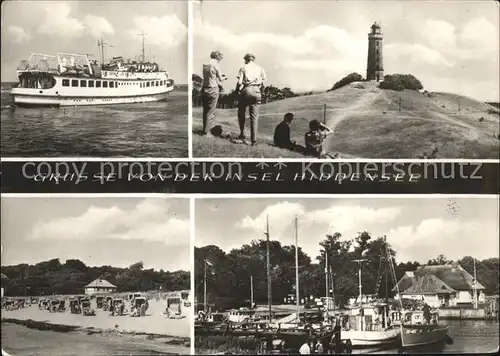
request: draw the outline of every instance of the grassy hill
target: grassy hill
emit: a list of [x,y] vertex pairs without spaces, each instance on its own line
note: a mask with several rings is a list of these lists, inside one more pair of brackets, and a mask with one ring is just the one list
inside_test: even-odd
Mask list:
[[[292,124],[292,138],[303,145],[303,135],[308,129],[308,120],[317,119],[323,121],[324,115],[324,105],[326,104],[326,124],[334,129],[334,133],[325,144],[325,149],[332,152],[338,152],[341,158],[418,158],[434,150],[436,158],[499,159],[499,118],[498,109],[491,105],[458,95],[445,93],[423,93],[407,90],[401,92],[379,89],[376,82],[356,82],[331,92],[291,98],[262,105],[260,109],[259,130],[259,145],[255,147],[233,144],[229,140],[200,137],[202,109],[193,108],[193,156],[198,157],[264,157],[268,158],[289,157],[303,157],[296,153],[278,149],[271,145],[274,128],[282,119],[283,115],[288,112],[293,112],[296,118]],[[237,136],[239,132],[236,109],[217,110],[216,123],[222,125],[225,131]]]

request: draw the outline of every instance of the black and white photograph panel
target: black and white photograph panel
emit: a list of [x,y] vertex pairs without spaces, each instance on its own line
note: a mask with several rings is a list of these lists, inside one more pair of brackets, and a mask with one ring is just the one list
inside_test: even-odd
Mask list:
[[2,252],[1,260],[2,354],[17,355],[157,355],[190,354],[193,313],[191,287],[189,199],[141,198],[72,198],[68,197],[36,198],[3,197],[1,222]]
[[1,127],[1,148],[3,157],[187,157],[189,149],[188,136],[188,79],[187,48],[188,5],[186,1],[8,1],[2,2],[1,20]]
[[397,196],[393,198],[243,198],[197,199],[195,207],[195,247],[194,266],[195,334],[194,347],[197,354],[265,354],[426,353],[492,353],[499,348],[498,306],[499,274],[499,197],[469,198]]
[[290,158],[389,159],[498,159],[500,147],[499,66],[499,4],[493,1],[262,1],[234,1],[201,0],[193,3],[193,153],[194,157]]

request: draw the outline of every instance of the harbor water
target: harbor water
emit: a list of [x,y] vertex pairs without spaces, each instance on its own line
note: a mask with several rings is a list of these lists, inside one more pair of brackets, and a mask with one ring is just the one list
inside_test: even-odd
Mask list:
[[[499,323],[495,321],[473,320],[447,320],[442,322],[449,326],[448,336],[452,339],[452,343],[444,343],[444,345],[435,345],[428,347],[422,347],[408,353],[418,352],[419,353],[488,353],[495,352],[499,347]],[[398,353],[398,349],[380,351],[380,353]]]
[[146,103],[56,108],[13,108],[8,84],[2,83],[1,102],[1,149],[3,157],[166,157],[188,157],[188,89],[182,87],[171,92],[166,101]]

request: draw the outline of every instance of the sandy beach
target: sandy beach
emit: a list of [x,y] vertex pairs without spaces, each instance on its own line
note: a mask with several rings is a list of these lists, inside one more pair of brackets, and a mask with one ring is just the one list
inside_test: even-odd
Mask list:
[[148,309],[145,317],[131,317],[130,315],[118,316],[110,316],[108,311],[95,308],[95,300],[92,306],[96,312],[96,316],[84,316],[80,314],[71,314],[69,310],[65,312],[55,313],[51,313],[45,310],[40,310],[34,305],[12,311],[2,310],[2,319],[32,320],[56,324],[77,326],[83,328],[93,328],[102,330],[113,329],[119,332],[126,333],[139,333],[165,335],[176,337],[190,337],[190,318],[186,317],[181,319],[168,319],[163,313],[166,306],[166,301],[160,301],[150,300]]
[[136,336],[123,334],[119,335],[114,334],[90,335],[80,331],[68,332],[58,332],[32,329],[25,326],[2,322],[2,349],[11,355],[20,356],[83,355],[87,356],[114,355],[159,355],[190,354],[190,348],[187,343],[174,343],[171,339],[159,338],[150,339],[144,336]]

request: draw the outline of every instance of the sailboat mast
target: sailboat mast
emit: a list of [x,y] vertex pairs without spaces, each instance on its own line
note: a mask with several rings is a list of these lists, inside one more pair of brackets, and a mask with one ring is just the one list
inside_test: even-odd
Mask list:
[[206,314],[207,310],[207,262],[205,258],[204,263],[204,311]]
[[328,253],[326,249],[325,250],[325,294],[327,306],[328,306],[329,288],[328,268]]
[[474,309],[477,309],[478,305],[477,298],[476,275],[476,263],[475,258],[473,258],[474,264],[473,262],[474,270],[474,278],[473,285],[474,303]]
[[266,233],[267,241],[266,239],[267,260],[266,267],[267,265],[267,272],[268,294],[268,306],[269,318],[269,322],[271,322],[272,318],[272,298],[271,283],[270,262],[270,243],[269,222],[269,218],[267,215]]
[[295,217],[295,261],[296,269],[295,273],[296,283],[296,305],[297,321],[299,324],[300,320],[300,302],[299,297],[300,299],[299,286],[299,275],[298,254],[298,219],[299,218]]
[[251,295],[251,304],[250,308],[253,309],[253,303],[254,305],[253,300],[254,299],[253,292],[253,277],[251,274],[250,279]]

